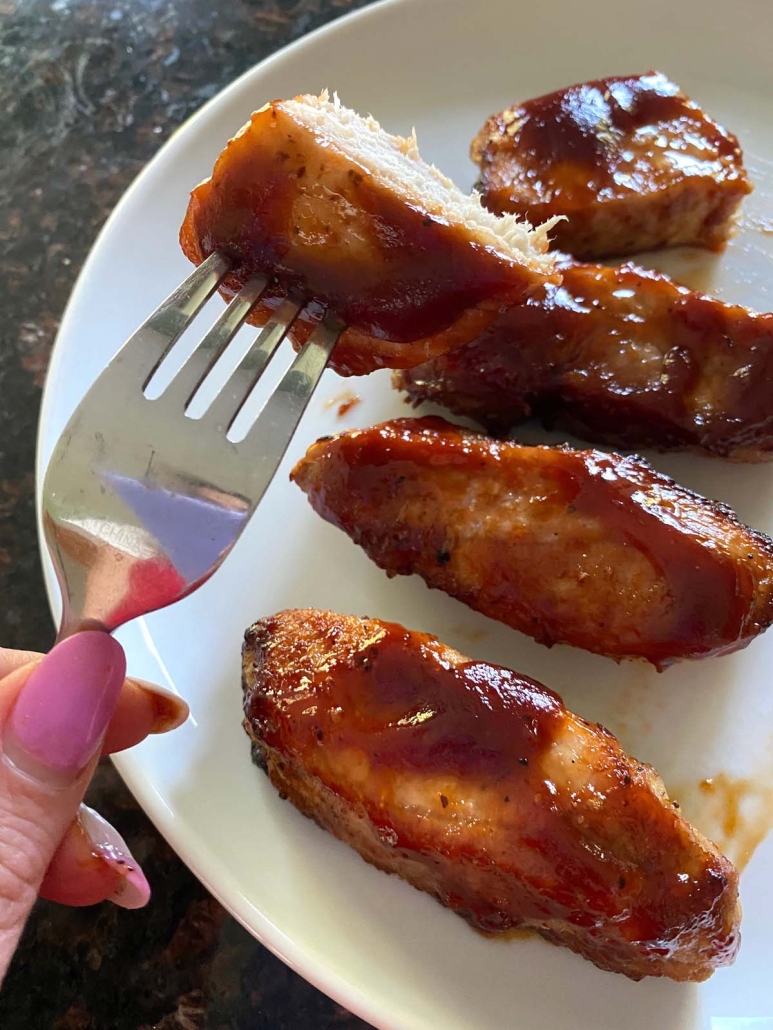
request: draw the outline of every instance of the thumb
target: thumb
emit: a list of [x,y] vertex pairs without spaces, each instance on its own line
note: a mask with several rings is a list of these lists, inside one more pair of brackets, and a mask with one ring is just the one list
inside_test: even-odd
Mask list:
[[125,673],[125,658],[121,646],[105,633],[91,631],[78,634],[57,645],[39,664],[18,669],[5,679],[0,704],[0,981],[7,968],[48,865],[77,810],[99,756],[101,744],[122,687]]

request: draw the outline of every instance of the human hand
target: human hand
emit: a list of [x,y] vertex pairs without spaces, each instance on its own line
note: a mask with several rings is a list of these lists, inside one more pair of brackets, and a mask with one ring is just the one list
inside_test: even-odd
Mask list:
[[152,733],[163,733],[180,725],[188,716],[188,706],[178,697],[158,687],[125,678],[125,656],[119,643],[105,633],[88,631],[67,639],[45,656],[0,648],[0,982],[4,975],[37,895],[71,905],[90,905],[106,899],[128,909],[146,905],[150,895],[148,883],[122,838],[108,822],[81,802],[100,756],[129,748]]

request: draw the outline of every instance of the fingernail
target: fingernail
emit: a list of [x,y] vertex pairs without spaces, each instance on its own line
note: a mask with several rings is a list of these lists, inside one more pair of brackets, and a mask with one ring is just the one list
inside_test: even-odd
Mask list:
[[139,865],[134,858],[124,840],[115,828],[98,813],[86,805],[81,804],[77,816],[79,824],[90,840],[94,854],[108,864],[120,877],[119,885],[108,899],[118,906],[127,909],[137,909],[147,904],[151,894],[150,887]]
[[155,684],[136,679],[130,679],[132,683],[151,696],[154,709],[154,722],[150,733],[158,734],[167,732],[180,726],[187,720],[189,713],[189,707],[185,701],[177,695]]
[[88,630],[71,637],[54,647],[34,670],[20,691],[6,728],[3,743],[3,753],[19,770],[39,780],[63,785],[73,781],[97,752],[116,704],[125,675],[125,657],[120,644],[107,634]]

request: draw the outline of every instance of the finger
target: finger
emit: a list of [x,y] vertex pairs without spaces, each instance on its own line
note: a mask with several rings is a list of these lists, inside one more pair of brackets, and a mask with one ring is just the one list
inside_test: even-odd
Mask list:
[[109,900],[121,907],[132,909],[144,906],[150,898],[150,888],[142,871],[119,833],[93,809],[81,803],[76,818],[70,826],[53,857],[40,887],[40,895],[50,900],[74,906],[86,906]]
[[[178,696],[156,685],[139,680],[127,679],[124,684],[114,713],[105,736],[102,753],[111,754],[130,748],[145,739],[148,735],[168,732],[184,723],[189,713],[188,705]],[[40,653],[0,648],[0,679],[27,665],[39,664],[43,657]],[[6,687],[2,684],[0,690]]]
[[99,755],[102,742],[120,694],[125,675],[125,657],[119,644],[107,634],[91,631],[78,634],[56,646],[39,664],[17,668],[4,682],[0,697],[0,727],[2,759],[0,766],[0,977],[4,974],[47,869],[77,811]]
[[134,746],[150,734],[164,733],[176,728],[186,721],[189,713],[188,705],[178,696],[155,685],[127,678],[123,685],[114,714],[107,729],[102,747],[102,754],[112,754]]
[[42,659],[43,655],[37,652],[16,650],[0,647],[0,679],[1,679],[17,669],[32,663],[37,663]]

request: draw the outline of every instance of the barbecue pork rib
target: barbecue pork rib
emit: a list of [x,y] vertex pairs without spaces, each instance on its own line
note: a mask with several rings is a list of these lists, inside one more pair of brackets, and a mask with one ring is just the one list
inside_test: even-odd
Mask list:
[[500,442],[432,417],[421,419],[400,419],[318,440],[291,473],[318,514],[347,533],[389,575],[418,573],[427,583],[545,644],[566,643],[615,658],[638,657],[662,668],[677,660],[729,653],[746,645],[773,621],[773,540],[742,525],[728,508],[682,488],[639,458],[564,447],[524,446],[514,442]]
[[652,72],[642,76],[608,78],[582,83],[532,100],[490,117],[473,141],[470,154],[481,170],[477,187],[487,208],[497,213],[510,212],[538,223],[554,216],[567,216],[551,233],[556,246],[580,258],[630,254],[672,245],[695,245],[718,251],[723,247],[732,228],[734,214],[743,197],[753,189],[744,168],[737,138],[712,120],[663,74]]
[[773,313],[762,314],[685,289],[665,275],[629,265],[615,268],[561,261],[562,286],[549,286],[523,304],[514,306],[488,327],[474,343],[395,376],[394,383],[416,404],[427,399],[479,422],[492,433],[502,434],[531,415],[589,440],[624,449],[688,450],[737,461],[758,462],[773,458]]
[[256,623],[246,633],[243,654],[245,728],[252,739],[255,757],[281,795],[380,869],[399,875],[491,935],[523,926],[579,953],[603,969],[632,977],[663,976],[682,981],[707,979],[716,967],[732,963],[739,945],[738,875],[729,861],[682,817],[653,769],[628,756],[611,733],[570,713],[550,689],[505,668],[470,660],[432,637],[388,622],[315,610],[285,611]]
[[[211,177],[193,189],[180,236],[183,252],[197,265],[217,249],[234,263],[221,291],[229,299],[256,272],[270,279],[269,302],[259,304],[250,319],[262,325],[281,291],[328,310],[347,326],[332,356],[332,366],[343,374],[363,374],[380,367],[408,367],[469,341],[481,333],[504,307],[524,300],[541,285],[560,280],[547,251],[547,226],[535,231],[512,216],[496,217],[482,207],[478,197],[464,195],[451,181],[419,157],[416,140],[387,135],[372,118],[364,119],[323,94],[270,103],[254,114],[218,157]],[[309,319],[301,319],[296,332],[308,336]]]

